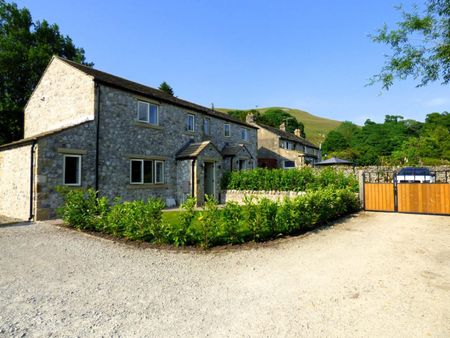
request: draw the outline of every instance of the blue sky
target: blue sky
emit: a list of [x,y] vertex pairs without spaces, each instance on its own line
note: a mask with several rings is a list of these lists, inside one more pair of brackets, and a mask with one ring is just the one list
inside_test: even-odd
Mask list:
[[239,0],[115,1],[16,0],[19,7],[29,7],[34,20],[45,20],[58,24],[62,33],[70,36],[77,46],[85,48],[87,60],[95,63],[95,68],[154,87],[166,80],[174,89],[175,94],[181,98],[207,106],[247,109],[256,107],[279,106],[303,109],[315,115],[362,124],[368,118],[381,123],[385,114],[394,114],[423,121],[427,113],[450,111],[450,88],[436,83],[423,88],[416,88],[414,81],[397,82],[388,92],[382,92],[380,85],[366,87],[369,78],[379,71],[389,50],[381,45],[374,44],[367,36],[386,23],[392,27],[400,18],[400,13],[393,8],[402,2],[409,9],[413,1],[380,0],[374,1],[353,0],[327,1]]

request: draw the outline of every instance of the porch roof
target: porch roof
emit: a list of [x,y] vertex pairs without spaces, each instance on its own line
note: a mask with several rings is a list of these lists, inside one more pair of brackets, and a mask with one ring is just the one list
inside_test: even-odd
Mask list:
[[213,146],[217,151],[220,154],[215,145],[210,141],[202,141],[204,142],[199,142],[191,143],[186,146],[179,151],[176,156],[176,160],[190,159],[198,157],[209,145]]

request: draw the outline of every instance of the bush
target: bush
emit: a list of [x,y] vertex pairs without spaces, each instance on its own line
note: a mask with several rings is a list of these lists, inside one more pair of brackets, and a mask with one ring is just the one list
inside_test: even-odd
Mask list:
[[251,240],[262,241],[281,235],[286,235],[301,232],[330,221],[349,213],[359,210],[360,206],[357,195],[350,189],[336,189],[331,186],[320,190],[311,190],[303,195],[277,203],[265,198],[257,200],[247,196],[244,205],[229,202],[221,210],[214,198],[207,198],[202,211],[195,211],[196,201],[193,197],[189,199],[181,206],[183,210],[179,215],[177,222],[166,224],[162,219],[164,204],[160,199],[148,199],[147,202],[142,201],[122,202],[115,200],[114,205],[110,206],[106,198],[98,198],[94,190],[71,190],[65,193],[65,203],[60,212],[65,222],[78,229],[103,231],[114,236],[157,243],[167,242],[176,245],[199,245],[206,248],[216,245],[240,243]]
[[101,231],[103,227],[103,220],[109,209],[109,204],[108,199],[104,197],[98,199],[95,189],[89,189],[85,190],[81,189],[72,189],[58,188],[58,192],[62,194],[64,199],[64,203],[62,207],[58,208],[57,213],[67,224],[81,230],[94,230]]
[[197,204],[196,198],[190,197],[180,206],[183,211],[179,214],[178,222],[169,224],[167,227],[166,237],[168,242],[177,246],[184,245],[188,244],[190,240],[191,234],[190,236],[191,231],[190,228],[196,215],[195,208]]
[[147,202],[141,201],[134,201],[115,204],[106,217],[104,231],[115,236],[122,236],[132,240],[141,240],[160,243],[165,240],[165,228],[162,219],[162,210],[165,205],[160,199],[153,199],[149,198]]
[[222,189],[244,190],[287,191],[297,191],[316,190],[328,187],[333,187],[336,189],[343,189],[348,188],[355,192],[358,192],[358,181],[355,175],[345,173],[341,171],[331,168],[327,168],[319,170],[315,170],[306,166],[305,168],[288,170],[280,169],[273,169],[257,168],[252,170],[236,171],[225,174],[222,179]]

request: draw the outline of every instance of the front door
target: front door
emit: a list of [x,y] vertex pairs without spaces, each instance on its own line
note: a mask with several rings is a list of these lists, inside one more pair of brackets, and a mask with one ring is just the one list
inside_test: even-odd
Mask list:
[[204,171],[204,194],[212,197],[215,197],[215,167],[213,162],[205,162]]

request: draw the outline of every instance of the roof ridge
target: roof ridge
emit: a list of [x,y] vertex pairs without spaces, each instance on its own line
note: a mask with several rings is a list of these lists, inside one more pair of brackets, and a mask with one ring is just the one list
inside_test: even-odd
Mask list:
[[77,69],[84,72],[85,74],[95,77],[93,79],[114,87],[118,87],[125,90],[138,93],[145,96],[148,96],[186,108],[200,112],[225,120],[248,127],[257,129],[256,127],[229,115],[200,105],[177,97],[166,93],[158,89],[109,73],[79,63],[74,61],[63,58],[59,56],[55,56],[60,60]]

